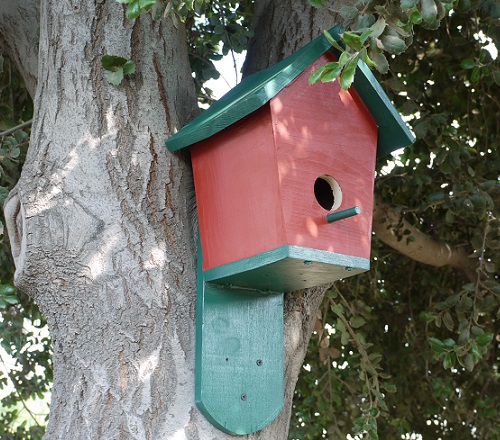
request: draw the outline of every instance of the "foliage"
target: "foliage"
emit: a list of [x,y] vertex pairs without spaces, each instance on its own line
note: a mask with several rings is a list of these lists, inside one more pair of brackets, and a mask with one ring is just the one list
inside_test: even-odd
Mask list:
[[106,78],[111,84],[115,85],[119,85],[123,80],[125,75],[130,75],[135,72],[136,66],[134,62],[125,58],[117,56],[111,55],[104,55],[101,60],[103,68],[106,70]]
[[[4,396],[0,406],[0,439],[40,439],[44,432],[43,419],[32,413],[28,399],[33,397],[41,399],[48,390],[52,381],[52,371],[50,345],[50,339],[36,330],[46,327],[45,319],[27,296],[16,293],[13,283],[13,266],[8,242],[5,238],[2,222],[0,241],[0,346],[4,351],[0,353],[0,393]],[[0,58],[0,201],[2,205],[9,191],[18,180],[28,145],[29,133],[29,123],[33,112],[32,103],[21,79],[9,60]],[[13,359],[14,365],[7,367],[7,356]]]
[[[297,387],[291,439],[344,438],[349,433],[364,433],[363,438],[397,438],[415,432],[426,438],[499,439],[500,431],[496,418],[500,411],[498,373],[499,356],[500,280],[500,194],[498,136],[500,131],[499,64],[485,47],[491,40],[500,48],[499,6],[490,2],[461,2],[453,12],[442,19],[442,25],[438,30],[415,29],[412,44],[405,53],[391,60],[389,74],[379,79],[403,114],[409,118],[417,139],[415,145],[402,151],[392,170],[384,160],[378,165],[377,193],[392,204],[404,219],[437,239],[466,249],[477,266],[472,276],[441,268],[427,267],[403,257],[376,240],[373,244],[371,271],[356,278],[338,282],[325,301],[323,314],[318,322],[302,376]],[[399,239],[412,241],[408,231],[399,230]],[[390,389],[382,389],[381,380],[389,380]],[[376,435],[371,416],[377,420]],[[330,332],[322,330],[329,323]]]
[[[324,33],[341,54],[338,61],[329,63],[317,70],[311,78],[310,83],[335,81],[340,76],[340,84],[343,89],[347,90],[353,82],[357,64],[361,60],[371,67],[375,67],[380,73],[388,73],[389,65],[386,55],[398,55],[404,52],[413,42],[414,26],[421,25],[427,29],[437,29],[443,19],[447,16],[456,0],[403,0],[399,2],[389,1],[381,2],[361,0],[351,5],[343,5],[338,11],[344,21],[344,27],[351,29],[340,34],[343,44],[342,48],[329,33]],[[314,7],[323,7],[323,0],[309,0]]]
[[133,19],[139,16],[143,11],[151,13],[154,19],[169,18],[176,27],[182,22],[188,30],[187,39],[190,62],[200,102],[206,104],[213,103],[212,91],[203,84],[211,79],[218,79],[220,75],[212,61],[219,60],[230,53],[233,58],[236,77],[238,76],[234,54],[243,52],[246,48],[249,40],[252,35],[251,27],[253,8],[253,1],[249,0],[240,1],[182,0],[115,0],[122,3],[128,4],[126,12],[128,18]]

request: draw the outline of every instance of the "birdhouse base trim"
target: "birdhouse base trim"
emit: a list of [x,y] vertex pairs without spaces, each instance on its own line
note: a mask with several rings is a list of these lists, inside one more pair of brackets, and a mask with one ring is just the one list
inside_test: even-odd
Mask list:
[[224,285],[232,285],[248,289],[256,289],[260,291],[285,292],[302,289],[328,283],[364,272],[370,269],[370,263],[369,259],[296,246],[285,245],[281,247],[247,258],[208,270],[204,272],[204,278],[209,282]]
[[202,258],[201,250],[198,254],[198,282],[196,328],[195,398],[198,407],[210,423],[225,432],[238,435],[244,435],[261,430],[271,423],[282,410],[284,402],[284,297],[283,293],[258,292],[231,286],[224,286],[208,283],[201,268]]

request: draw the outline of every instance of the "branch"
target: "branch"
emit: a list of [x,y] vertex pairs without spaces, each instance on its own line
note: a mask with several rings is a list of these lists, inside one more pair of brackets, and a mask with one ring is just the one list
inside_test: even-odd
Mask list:
[[[406,256],[416,261],[436,267],[440,267],[448,265],[456,269],[463,271],[470,281],[475,281],[477,278],[476,270],[477,268],[477,261],[468,257],[464,249],[455,247],[447,243],[435,240],[430,236],[419,230],[406,221],[378,196],[376,196],[375,201],[373,221],[373,230],[379,239],[394,249]],[[396,232],[397,224],[403,230],[408,230],[415,241],[398,240]]]
[[0,54],[6,55],[12,60],[24,79],[28,91],[33,98],[36,87],[38,71],[38,45],[39,13],[40,11],[39,0],[18,0],[16,1],[0,1]]
[[8,129],[2,132],[0,132],[0,138],[11,134],[20,129],[23,129],[28,127],[32,125],[33,120],[31,118],[30,120],[16,126]]

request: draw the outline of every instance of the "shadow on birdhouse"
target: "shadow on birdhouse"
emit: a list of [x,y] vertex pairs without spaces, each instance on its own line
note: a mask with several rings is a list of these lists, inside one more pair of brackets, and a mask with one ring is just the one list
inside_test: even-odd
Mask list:
[[[246,79],[167,141],[168,149],[174,151],[190,146],[198,210],[201,246],[199,277],[199,290],[216,297],[216,318],[206,315],[212,306],[206,298],[198,298],[199,327],[218,318],[230,324],[226,335],[238,346],[239,362],[251,364],[250,371],[236,378],[234,396],[227,390],[225,403],[215,404],[211,400],[222,399],[220,392],[198,387],[197,400],[201,409],[214,424],[229,432],[244,434],[260,429],[271,421],[281,409],[283,394],[282,345],[280,354],[256,350],[251,356],[252,344],[260,346],[273,330],[281,334],[277,339],[263,345],[283,344],[282,293],[328,283],[369,270],[375,163],[377,157],[413,143],[413,137],[368,68],[360,61],[352,88],[344,92],[338,82],[307,85],[311,73],[319,67],[337,58],[327,38],[321,36],[285,60]],[[212,383],[218,374],[233,373],[242,366],[226,365],[235,357],[222,354],[211,374],[199,380]],[[210,361],[203,357],[200,346],[214,344],[220,348],[221,338],[215,338],[210,342],[199,332],[197,352],[197,368],[205,368]],[[275,298],[276,291],[281,300],[272,302],[273,317],[253,310],[252,295],[265,306],[265,298]],[[272,399],[266,415],[255,405],[251,388],[260,382],[264,388],[258,400]],[[223,303],[230,302],[231,290],[246,303],[236,315],[230,311],[217,309]],[[271,363],[273,369],[281,368],[278,379],[266,370],[264,356],[279,356],[281,361]],[[253,335],[237,330],[247,313],[252,313]],[[227,415],[227,401],[233,402],[231,416]],[[329,31],[338,40],[339,27]],[[279,402],[274,402],[272,395],[281,393]],[[254,357],[263,361],[257,369]]]

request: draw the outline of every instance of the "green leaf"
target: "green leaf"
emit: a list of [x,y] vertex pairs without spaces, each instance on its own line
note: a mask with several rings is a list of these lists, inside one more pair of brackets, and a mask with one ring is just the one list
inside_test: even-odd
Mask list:
[[462,61],[460,65],[463,69],[472,69],[476,66],[476,62],[472,59],[466,59]]
[[475,364],[473,355],[469,353],[465,357],[465,361],[464,359],[465,366],[469,372],[473,371],[474,367]]
[[452,331],[454,327],[454,323],[450,313],[447,310],[443,315],[443,322],[445,326],[446,326],[448,330]]
[[386,51],[392,54],[399,54],[405,51],[407,47],[403,39],[398,36],[394,35],[385,35],[381,37],[381,41],[383,46]]
[[310,76],[308,80],[308,83],[311,85],[316,84],[320,80],[322,76],[325,72],[326,68],[324,65],[313,72]]
[[126,11],[126,15],[129,20],[133,20],[139,16],[141,12],[141,8],[138,0],[136,0],[128,6]]
[[375,67],[380,73],[385,74],[389,71],[389,64],[384,54],[376,50],[371,50],[369,56],[370,54],[370,59],[375,63]]
[[344,32],[341,36],[345,43],[358,52],[362,50],[363,44],[359,35],[349,32]]
[[348,90],[351,85],[353,82],[356,70],[358,58],[356,57],[350,61],[344,69],[341,75],[340,80],[340,85],[343,90]]
[[360,316],[354,316],[350,319],[350,323],[353,328],[359,328],[365,324],[366,323],[365,319]]
[[496,85],[500,85],[500,70],[495,70],[492,72],[492,76],[494,81]]
[[488,345],[493,339],[494,334],[492,333],[484,333],[477,336],[476,339],[477,344],[481,347],[484,347]]
[[436,4],[434,0],[421,0],[421,11],[422,19],[427,23],[431,23],[435,21],[437,17],[438,11]]
[[324,30],[324,35],[327,39],[330,44],[335,48],[341,52],[345,51],[331,35],[329,32],[325,31]]
[[341,333],[341,344],[345,346],[346,345],[347,345],[350,339],[350,334],[346,331]]
[[433,351],[437,353],[441,353],[445,351],[445,347],[442,341],[436,338],[432,337],[430,338],[429,339],[429,344],[430,344]]
[[372,60],[368,56],[366,48],[365,48],[360,52],[359,56],[361,60],[371,67],[375,67],[376,65],[376,63]]
[[414,24],[418,25],[422,23],[422,17],[419,11],[418,10],[414,10],[411,14],[410,16],[410,20],[412,24]]
[[368,29],[368,30],[362,33],[360,37],[360,42],[364,44],[368,38],[369,37],[372,35],[373,31],[372,29]]
[[313,7],[318,8],[322,8],[323,6],[323,1],[321,0],[309,0],[310,3]]
[[332,66],[327,69],[325,73],[321,78],[322,83],[323,82],[329,82],[334,81],[340,76],[342,69],[338,62],[333,62],[335,63],[328,63],[332,65]]
[[7,284],[3,284],[1,285],[0,286],[0,295],[5,296],[9,296],[15,294],[15,288],[12,286]]
[[444,358],[443,363],[443,367],[446,369],[450,369],[454,366],[455,362],[454,361],[454,357],[452,353],[448,353]]
[[124,73],[123,68],[118,68],[114,71],[106,71],[106,79],[112,84],[117,86],[121,83],[124,77]]
[[473,82],[478,82],[481,76],[481,67],[477,66],[473,69],[471,76],[471,81]]
[[350,58],[350,54],[346,51],[344,52],[343,52],[339,58],[338,62],[341,67],[344,67],[349,60]]
[[386,22],[384,18],[380,17],[370,28],[372,32],[370,35],[371,38],[377,38],[382,34],[386,27]]
[[136,0],[115,0],[119,3],[124,4],[128,4],[133,2],[134,1]]
[[344,311],[342,305],[338,304],[334,304],[336,305],[332,306],[332,311],[339,316],[343,316]]
[[392,393],[396,393],[397,391],[397,389],[396,385],[390,382],[384,382],[383,381],[382,386],[387,392]]
[[127,63],[127,59],[119,56],[111,55],[105,55],[101,58],[101,62],[104,69],[110,71],[115,71],[117,67],[118,68],[123,66]]
[[406,11],[416,6],[419,0],[401,0],[400,2],[400,6],[403,11]]
[[139,0],[139,4],[140,8],[145,10],[149,10],[155,5],[156,1],[157,0]]
[[341,16],[345,19],[354,19],[359,13],[358,9],[352,6],[343,6],[340,10],[339,12]]
[[135,73],[136,68],[136,64],[132,61],[128,60],[123,66],[123,67],[124,74],[131,74]]
[[17,296],[13,295],[14,296],[3,296],[3,298],[7,303],[12,305],[20,303],[19,302],[19,298],[18,300]]
[[457,342],[458,342],[459,345],[463,345],[469,340],[470,336],[470,330],[467,328],[465,328],[460,334]]

